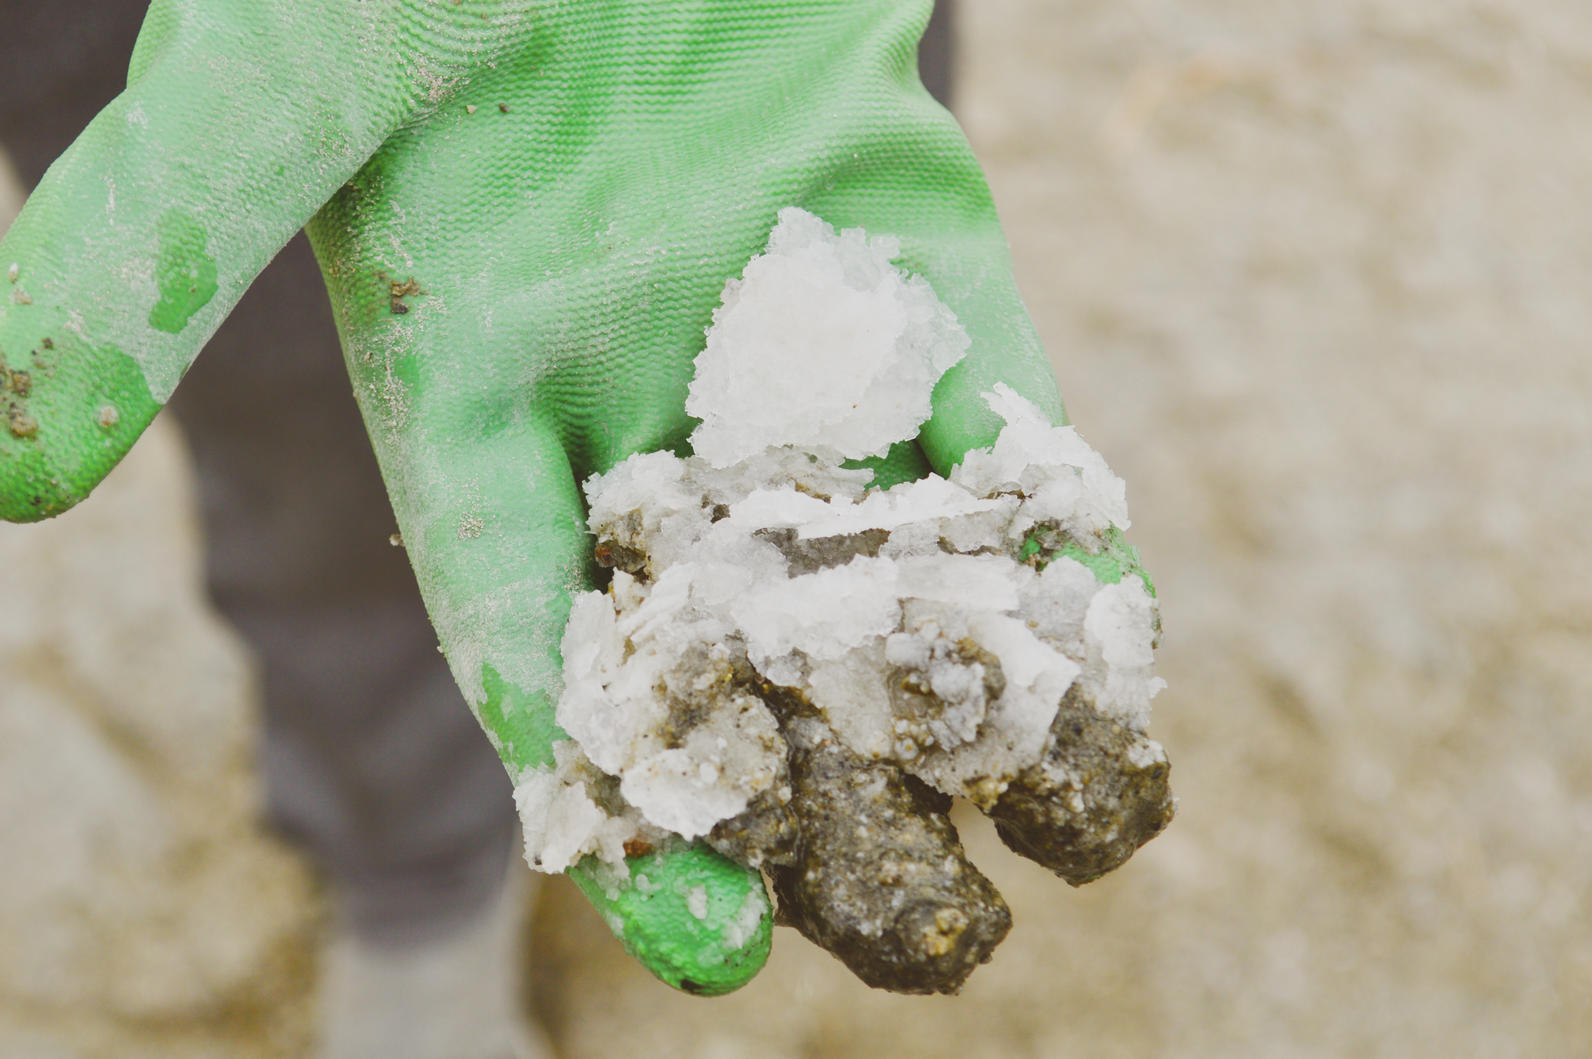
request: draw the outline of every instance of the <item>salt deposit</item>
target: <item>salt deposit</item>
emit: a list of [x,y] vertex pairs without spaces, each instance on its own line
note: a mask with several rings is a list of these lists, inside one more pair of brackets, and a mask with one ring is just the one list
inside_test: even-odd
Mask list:
[[969,339],[923,278],[903,276],[890,262],[900,252],[897,240],[852,229],[838,232],[810,213],[794,208],[782,211],[765,254],[753,259],[739,280],[729,280],[697,367],[685,410],[703,422],[692,438],[694,452],[719,469],[778,445],[832,453],[844,458],[883,455],[892,442],[911,436],[930,413],[929,398],[937,378],[965,354]]
[[[925,282],[893,268],[894,240],[833,229],[809,213],[785,209],[763,253],[725,288],[686,406],[702,422],[691,439],[696,455],[640,454],[585,483],[598,560],[614,570],[609,587],[577,597],[564,635],[565,683],[556,718],[572,741],[560,747],[555,765],[522,776],[518,793],[532,865],[557,872],[589,853],[623,873],[625,843],[703,837],[734,858],[759,866],[794,864],[804,822],[792,802],[790,724],[812,722],[863,762],[993,810],[1008,788],[1055,753],[1054,722],[1063,699],[1101,719],[1133,760],[1160,766],[1164,801],[1164,755],[1143,734],[1160,681],[1150,671],[1157,624],[1154,594],[1118,532],[1128,525],[1123,484],[1072,427],[1055,427],[1033,404],[1003,384],[983,396],[1005,423],[993,447],[971,451],[951,473],[871,491],[869,472],[842,465],[913,437],[929,416],[933,385],[968,349],[967,335]],[[1052,774],[1046,791],[1072,789]]]

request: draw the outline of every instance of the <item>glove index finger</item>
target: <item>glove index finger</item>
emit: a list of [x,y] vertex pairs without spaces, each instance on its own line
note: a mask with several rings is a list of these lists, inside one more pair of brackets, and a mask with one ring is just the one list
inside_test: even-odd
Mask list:
[[366,84],[348,41],[358,37],[322,4],[183,3],[155,0],[140,38],[134,79],[48,171],[0,247],[0,518],[26,522],[58,513],[80,500],[125,453],[253,279],[294,233],[383,141],[402,115],[400,102]]

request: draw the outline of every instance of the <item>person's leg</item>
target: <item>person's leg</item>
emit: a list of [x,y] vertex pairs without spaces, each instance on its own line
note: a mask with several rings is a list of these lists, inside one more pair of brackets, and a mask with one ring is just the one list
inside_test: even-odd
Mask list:
[[436,934],[491,903],[512,853],[515,829],[510,786],[495,755],[467,710],[439,653],[402,549],[389,544],[393,519],[341,362],[327,301],[309,248],[300,237],[260,277],[178,389],[172,405],[193,444],[208,538],[207,571],[215,604],[255,647],[263,664],[266,701],[263,763],[271,818],[308,847],[332,878],[354,928],[371,939],[398,942]]
[[955,53],[955,29],[956,7],[954,0],[937,0],[931,19],[919,46],[919,74],[926,88],[944,106],[952,108]]

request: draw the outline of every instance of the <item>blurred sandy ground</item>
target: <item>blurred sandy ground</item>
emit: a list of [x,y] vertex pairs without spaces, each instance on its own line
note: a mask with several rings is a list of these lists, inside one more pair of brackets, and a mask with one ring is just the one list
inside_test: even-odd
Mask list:
[[[0,896],[0,1059],[226,1059],[305,1054],[318,901],[305,864],[259,832],[252,755],[257,723],[255,681],[245,650],[204,603],[198,524],[190,464],[175,427],[160,418],[92,499],[43,526],[0,525]],[[0,233],[7,227],[21,196],[0,157]]]
[[1137,541],[1159,582],[1166,632],[1154,731],[1171,753],[1180,818],[1120,872],[1077,892],[1007,854],[976,819],[965,828],[975,856],[1013,905],[1013,935],[954,1001],[865,995],[839,966],[782,931],[768,973],[739,995],[711,1004],[663,995],[606,948],[584,957],[578,940],[600,929],[574,900],[557,901],[544,1002],[573,1057],[646,1049],[671,1057],[1579,1056],[1592,1050],[1592,528],[1592,9],[1577,0],[973,0],[964,6],[962,112],[1008,227],[1020,281],[1053,357],[1074,421],[1128,482]]
[[[1577,1056],[1592,1045],[1592,751],[1592,355],[1592,10],[1572,0],[1270,0],[969,0],[964,7],[961,110],[1005,217],[1023,287],[1053,356],[1074,420],[1128,481],[1137,541],[1159,580],[1166,630],[1155,733],[1171,751],[1182,812],[1172,827],[1117,874],[1076,892],[1004,851],[975,816],[963,821],[969,847],[1009,899],[1017,923],[1010,939],[955,1000],[869,994],[831,959],[782,930],[768,971],[740,994],[711,1002],[670,994],[633,966],[562,880],[544,889],[532,958],[536,1006],[568,1056],[778,1057]],[[165,888],[171,899],[144,902],[159,930],[125,917],[97,935],[112,958],[125,939],[167,937],[190,965],[230,967],[230,977],[171,974],[165,1006],[149,1016],[106,984],[63,991],[66,1007],[34,1004],[10,919],[0,924],[0,1055],[296,1055],[303,1045],[311,901],[296,867],[245,829],[245,796],[214,798],[171,782],[168,814],[188,820],[197,864],[243,861],[229,905],[176,898],[217,886],[181,861],[123,856],[115,886],[60,876],[78,904],[26,895],[70,938],[108,895]],[[186,504],[171,459],[119,503],[134,522]],[[108,761],[161,713],[144,699],[105,728]],[[45,826],[119,835],[116,799]],[[245,714],[225,722],[222,790],[239,790]],[[204,956],[199,941],[250,925],[231,964]],[[100,613],[135,614],[149,599],[120,591],[87,596]],[[191,557],[168,555],[184,599],[198,599]],[[86,1052],[63,1027],[75,1020],[98,1028]],[[2,824],[0,864],[10,861],[18,826]],[[21,724],[8,685],[0,730]],[[37,1050],[4,1046],[24,1023]],[[173,547],[157,525],[145,548]],[[180,983],[213,983],[182,1001]]]

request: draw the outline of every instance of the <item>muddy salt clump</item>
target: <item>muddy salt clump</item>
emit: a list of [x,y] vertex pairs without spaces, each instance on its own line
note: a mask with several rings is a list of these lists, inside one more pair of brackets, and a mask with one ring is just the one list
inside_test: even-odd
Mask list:
[[871,471],[845,466],[918,434],[938,378],[966,354],[969,338],[926,281],[895,269],[896,241],[830,225],[796,208],[782,211],[766,250],[725,286],[685,408],[700,420],[688,458],[663,451],[635,456],[585,483],[598,561],[613,570],[610,587],[576,597],[563,638],[564,684],[556,719],[568,736],[551,767],[527,771],[516,790],[532,866],[555,873],[594,855],[624,878],[626,851],[700,837],[729,858],[770,873],[785,919],[840,957],[869,984],[908,992],[953,991],[1006,933],[1010,917],[991,885],[967,862],[945,813],[951,797],[967,797],[994,818],[1007,844],[1078,884],[1118,865],[1171,818],[1165,753],[1144,733],[1160,682],[1151,672],[1157,620],[1153,591],[1119,532],[1128,525],[1123,484],[1071,427],[1055,427],[1032,403],[999,383],[983,399],[1005,424],[992,448],[974,450],[948,474],[874,490]]

